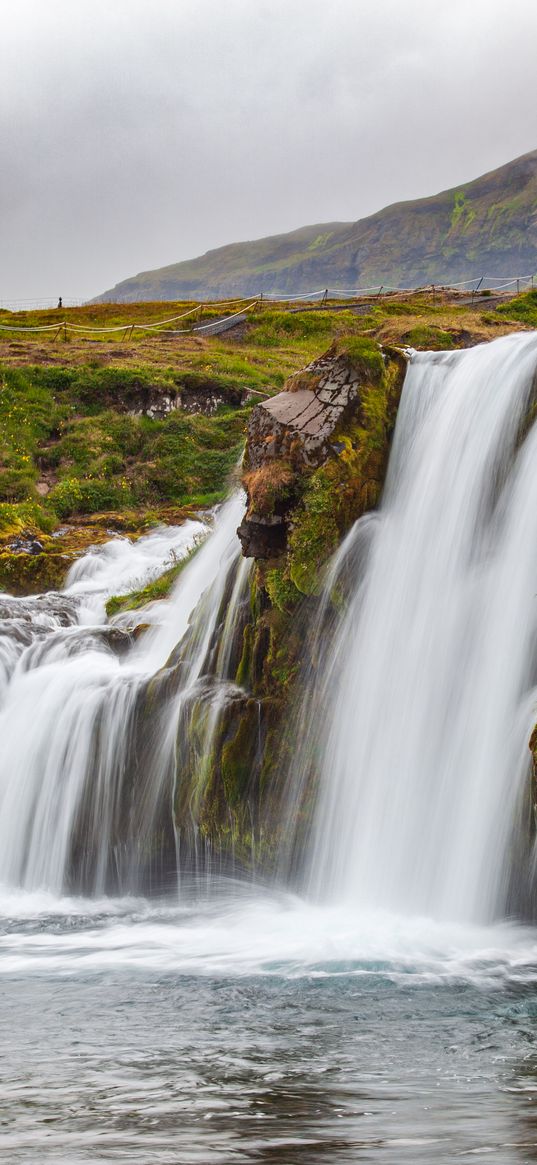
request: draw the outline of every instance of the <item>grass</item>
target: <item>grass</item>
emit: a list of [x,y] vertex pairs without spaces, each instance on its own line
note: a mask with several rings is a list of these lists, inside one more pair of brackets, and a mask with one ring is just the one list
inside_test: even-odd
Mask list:
[[[164,506],[206,506],[220,499],[243,444],[249,412],[260,396],[279,392],[289,375],[296,373],[336,341],[340,348],[364,360],[379,360],[377,343],[444,348],[478,342],[523,326],[537,326],[537,296],[535,292],[498,305],[489,297],[479,306],[464,304],[455,295],[415,296],[393,300],[371,299],[360,306],[360,315],[343,303],[339,312],[317,309],[293,313],[283,304],[259,307],[239,329],[213,337],[191,334],[174,336],[167,332],[137,332],[129,339],[127,324],[170,318],[193,305],[186,303],[99,304],[80,308],[16,314],[0,311],[0,322],[37,326],[65,318],[76,324],[113,327],[121,325],[125,331],[85,336],[76,332],[66,343],[54,333],[0,333],[0,540],[26,529],[51,534],[61,521],[78,522],[91,515],[132,512],[142,525],[149,509],[159,513]],[[222,402],[212,416],[189,413],[180,408],[159,419],[137,414],[149,399],[167,397],[178,402],[182,393],[205,391],[219,393]],[[214,318],[229,310],[199,306],[202,319]]]
[[515,320],[524,325],[531,328],[537,328],[537,290],[533,290],[525,294],[518,296],[507,303],[500,306],[497,310],[504,319]]

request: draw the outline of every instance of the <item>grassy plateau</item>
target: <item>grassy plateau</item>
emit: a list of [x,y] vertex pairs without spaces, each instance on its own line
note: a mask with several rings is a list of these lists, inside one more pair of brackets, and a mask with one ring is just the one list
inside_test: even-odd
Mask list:
[[[384,344],[439,349],[467,346],[519,328],[537,327],[537,292],[510,299],[495,296],[469,297],[438,293],[364,301],[298,310],[287,303],[257,305],[235,329],[217,336],[175,329],[208,322],[238,308],[200,306],[188,319],[153,330],[131,332],[131,324],[150,324],[190,310],[192,303],[95,304],[80,308],[29,313],[0,311],[0,325],[15,329],[0,331],[0,587],[20,593],[59,584],[71,559],[115,528],[136,535],[159,521],[175,520],[221,499],[242,449],[250,409],[264,396],[279,392],[288,378],[342,337],[365,336]],[[72,332],[61,327],[63,321],[86,328],[122,328],[114,332]],[[20,553],[20,539],[38,538],[39,554]],[[34,332],[21,329],[57,323],[53,331]]]

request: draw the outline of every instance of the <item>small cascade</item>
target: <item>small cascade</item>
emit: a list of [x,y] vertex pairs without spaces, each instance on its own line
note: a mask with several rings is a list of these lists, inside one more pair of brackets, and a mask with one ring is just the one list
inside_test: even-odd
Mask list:
[[326,656],[320,688],[313,700],[324,705],[320,766],[322,773],[308,881],[316,895],[376,909],[469,921],[487,921],[506,910],[512,880],[516,825],[526,810],[529,735],[536,718],[537,640],[537,426],[532,425],[536,399],[537,335],[511,336],[464,352],[414,355],[407,372],[384,496],[364,574],[357,564],[354,593]]
[[231,637],[248,570],[234,532],[244,512],[242,497],[235,494],[217,515],[213,531],[185,566],[168,601],[159,604],[165,618],[134,642],[127,632],[103,623],[105,594],[142,585],[169,561],[170,550],[176,559],[194,549],[206,527],[196,522],[169,532],[162,530],[132,546],[125,540],[97,549],[73,567],[63,593],[23,600],[1,596],[5,648],[2,652],[3,701],[0,710],[0,882],[11,886],[91,893],[159,887],[175,872],[176,846],[173,805],[174,783],[179,783],[173,735],[186,693],[201,682],[205,669],[220,683],[226,668],[224,648],[218,648],[218,628],[223,621]]

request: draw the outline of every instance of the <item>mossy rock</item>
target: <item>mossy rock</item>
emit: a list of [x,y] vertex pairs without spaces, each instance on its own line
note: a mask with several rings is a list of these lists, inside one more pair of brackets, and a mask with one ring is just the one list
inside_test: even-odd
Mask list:
[[257,701],[250,699],[240,711],[234,734],[223,744],[221,755],[221,769],[223,786],[227,803],[230,808],[234,808],[243,803],[255,772],[258,748],[259,722],[259,706]]
[[[289,516],[289,529],[287,561],[275,583],[287,580],[303,595],[315,595],[321,591],[323,568],[354,521],[364,513],[378,505],[385,477],[391,440],[407,362],[401,357],[387,359],[385,363],[376,345],[357,339],[355,359],[370,356],[370,379],[363,384],[358,411],[345,420],[334,434],[332,445],[333,455],[321,466],[304,479],[302,498]],[[276,605],[286,607],[290,596],[286,595]],[[279,599],[277,585],[274,589],[274,600]]]
[[[321,568],[338,546],[339,533],[336,517],[338,483],[329,472],[327,467],[323,466],[312,474],[309,480],[301,506],[292,516],[288,544],[288,582],[302,595],[318,594],[321,586]],[[282,595],[281,585],[275,591],[277,597],[287,598],[289,591]],[[275,603],[282,609],[286,608],[286,601]],[[280,571],[281,583],[286,579]]]
[[286,568],[275,567],[268,570],[265,575],[265,587],[271,602],[277,609],[283,612],[289,612],[293,610],[301,598],[301,593],[292,579],[287,573]]
[[382,353],[377,342],[368,337],[353,335],[338,338],[333,348],[334,355],[344,357],[363,382],[377,384],[382,380],[385,368]]
[[0,589],[17,596],[31,595],[62,588],[71,560],[62,554],[48,553],[33,554],[17,553],[0,553]]

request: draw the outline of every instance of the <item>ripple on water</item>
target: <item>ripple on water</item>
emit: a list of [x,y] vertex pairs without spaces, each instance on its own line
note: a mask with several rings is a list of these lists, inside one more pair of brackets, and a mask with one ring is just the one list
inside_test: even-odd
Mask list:
[[180,907],[169,902],[56,900],[47,895],[0,895],[0,1152],[8,1162],[89,1162],[192,1163],[279,1162],[283,1165],[342,1165],[363,1160],[392,1165],[486,1157],[506,1165],[537,1160],[537,1066],[535,1062],[536,932],[509,924],[477,929],[309,906],[292,897],[221,886],[213,900],[198,897]]

